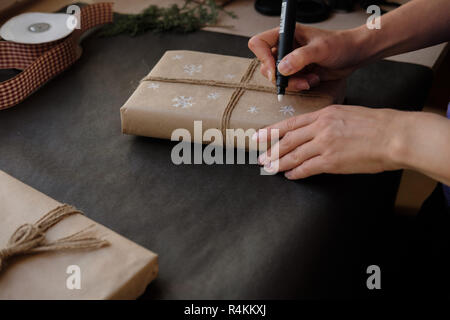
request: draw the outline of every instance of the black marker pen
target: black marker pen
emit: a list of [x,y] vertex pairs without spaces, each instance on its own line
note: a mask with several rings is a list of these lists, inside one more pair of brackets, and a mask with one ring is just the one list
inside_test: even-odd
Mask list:
[[278,64],[285,56],[291,52],[293,48],[293,44],[296,21],[296,10],[297,0],[283,0],[282,2],[280,22],[279,36],[278,53],[277,61],[276,80],[277,89],[278,101],[281,101],[285,92],[285,90],[288,85],[289,76],[283,76],[278,70]]

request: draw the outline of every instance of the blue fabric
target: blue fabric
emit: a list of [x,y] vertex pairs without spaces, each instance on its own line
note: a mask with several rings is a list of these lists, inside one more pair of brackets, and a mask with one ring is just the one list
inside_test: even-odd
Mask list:
[[[443,185],[443,188],[444,194],[447,200],[447,205],[450,206],[450,186],[446,185]],[[450,102],[448,105],[447,114],[447,118],[450,119]]]

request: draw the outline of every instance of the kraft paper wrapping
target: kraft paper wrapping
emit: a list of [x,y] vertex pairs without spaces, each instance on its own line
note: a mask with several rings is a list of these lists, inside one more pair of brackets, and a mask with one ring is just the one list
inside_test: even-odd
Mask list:
[[[226,129],[258,129],[293,116],[317,110],[340,99],[343,84],[325,87],[315,91],[290,93],[284,97],[282,103],[278,103],[275,86],[261,74],[257,64],[247,80],[242,80],[249,72],[249,67],[256,60],[245,58],[190,51],[167,51],[151,71],[141,82],[138,87],[121,109],[122,132],[127,134],[169,139],[175,129],[182,128],[189,130],[193,141],[201,143],[209,143],[195,138],[193,129],[195,120],[202,120],[202,130],[213,128],[220,130],[226,137]],[[239,86],[243,87],[243,92],[232,109],[228,109],[230,100]]]
[[[68,251],[48,252],[22,256],[12,258],[0,273],[0,299],[135,299],[143,293],[147,285],[156,277],[158,270],[157,255],[82,215],[76,214],[63,220],[48,230],[46,237],[50,241],[69,235],[93,224],[96,236],[100,236],[110,242],[109,246],[97,249]],[[62,204],[0,171],[0,247],[3,248],[14,231],[21,225],[25,223],[33,223],[46,213]],[[66,274],[67,268],[70,264],[80,266],[81,276],[81,289],[68,289],[66,283],[67,279],[71,274]]]

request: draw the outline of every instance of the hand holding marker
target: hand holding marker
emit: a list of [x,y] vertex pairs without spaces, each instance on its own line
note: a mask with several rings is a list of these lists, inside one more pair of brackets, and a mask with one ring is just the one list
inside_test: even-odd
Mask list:
[[281,74],[278,70],[278,65],[283,58],[292,51],[293,47],[293,41],[296,23],[296,10],[297,0],[282,0],[279,35],[278,54],[276,66],[277,66],[276,75],[276,79],[277,93],[278,101],[281,102],[286,88],[288,84],[289,77]]

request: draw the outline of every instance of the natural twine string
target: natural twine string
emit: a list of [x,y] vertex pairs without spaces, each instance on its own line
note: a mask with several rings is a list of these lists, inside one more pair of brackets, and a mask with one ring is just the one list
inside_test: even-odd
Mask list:
[[103,247],[111,244],[107,241],[90,235],[90,230],[95,225],[91,225],[84,229],[71,235],[51,242],[47,242],[45,236],[48,229],[67,217],[76,214],[84,214],[72,206],[64,204],[52,210],[46,214],[33,224],[23,224],[13,233],[8,242],[6,247],[0,250],[0,273],[7,260],[15,256],[42,252],[66,250],[81,249],[90,249]]
[[[276,88],[267,86],[251,84],[249,83],[252,78],[255,71],[259,65],[259,61],[255,57],[251,62],[239,83],[226,82],[222,81],[185,78],[176,78],[147,75],[142,81],[154,81],[175,83],[190,84],[202,85],[229,88],[234,88],[235,90],[225,108],[221,121],[221,130],[225,141],[226,131],[229,127],[229,126],[232,113],[240,98],[246,90],[250,90],[271,93],[276,93]],[[321,97],[324,95],[311,93],[306,94],[295,91],[286,91],[286,95],[291,95],[309,97]]]
[[221,128],[224,141],[223,141],[225,145],[226,141],[226,130],[229,126],[231,115],[240,98],[244,94],[245,90],[243,86],[247,85],[252,77],[254,72],[258,66],[259,62],[257,59],[253,59],[242,77],[240,81],[240,87],[236,88],[231,97],[224,111],[222,118]]

